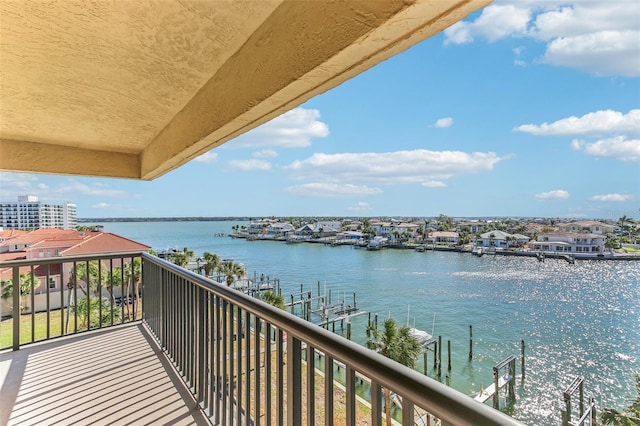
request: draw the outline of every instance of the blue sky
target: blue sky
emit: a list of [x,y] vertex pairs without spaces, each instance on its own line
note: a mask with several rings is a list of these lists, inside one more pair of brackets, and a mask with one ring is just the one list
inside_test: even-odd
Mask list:
[[76,203],[79,217],[256,216],[436,216],[441,213],[458,217],[509,216],[616,219],[622,216],[640,218],[640,1],[497,1],[460,23],[244,135],[151,182],[1,172],[0,199],[11,201],[18,195],[38,195],[42,201]]

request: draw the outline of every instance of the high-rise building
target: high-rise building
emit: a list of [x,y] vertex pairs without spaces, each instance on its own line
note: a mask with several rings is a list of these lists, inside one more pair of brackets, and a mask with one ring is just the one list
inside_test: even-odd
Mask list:
[[20,229],[24,230],[46,228],[74,229],[77,225],[76,208],[76,204],[65,203],[61,205],[53,204],[48,204],[40,202],[37,196],[25,195],[27,196],[19,196],[17,202],[0,202],[0,229]]

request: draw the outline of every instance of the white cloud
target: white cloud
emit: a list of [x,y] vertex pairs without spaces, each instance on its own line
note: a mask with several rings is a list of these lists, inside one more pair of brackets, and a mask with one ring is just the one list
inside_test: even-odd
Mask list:
[[629,77],[634,77],[640,75],[640,62],[638,58],[640,54],[640,31],[604,31],[571,37],[563,37],[555,39],[548,44],[546,52],[540,61],[552,65],[577,68],[601,76],[613,76],[617,75]]
[[369,204],[369,203],[360,201],[362,202],[359,202],[354,205],[347,207],[347,210],[353,212],[363,212],[372,210],[372,209]]
[[623,161],[627,161],[636,162],[640,161],[640,139],[628,139],[623,136],[618,136],[613,138],[600,140],[593,143],[589,143],[579,140],[572,140],[571,147],[576,150],[582,150],[585,154],[596,157],[605,158],[611,158]]
[[468,153],[457,151],[431,151],[419,150],[379,153],[351,153],[331,154],[317,153],[306,159],[296,161],[283,168],[291,172],[291,178],[335,183],[350,182],[361,182],[381,184],[416,183],[448,179],[458,175],[469,174],[491,171],[497,163],[508,158],[499,156],[491,152],[484,153],[480,152]]
[[617,111],[609,110],[602,110],[586,114],[581,117],[577,117],[573,116],[556,121],[550,124],[546,122],[540,125],[529,124],[521,125],[512,130],[537,135],[593,135],[614,134],[624,132],[640,133],[640,109],[632,109],[626,114]]
[[640,31],[637,24],[640,20],[640,9],[634,2],[582,1],[567,5],[567,1],[503,0],[485,8],[475,20],[459,22],[445,31],[445,44],[469,43],[480,37],[492,41],[508,37],[528,38],[546,43],[546,51],[539,61],[551,65],[572,67],[598,75],[619,75],[632,77],[640,75]]
[[556,200],[566,199],[570,197],[569,192],[563,190],[552,190],[554,191],[545,192],[537,194],[534,197],[537,201]]
[[329,136],[329,131],[328,127],[324,122],[320,121],[320,111],[313,109],[307,109],[299,107],[285,113],[265,124],[243,135],[224,145],[232,147],[268,147],[297,148],[310,146],[313,138],[323,138]]
[[68,178],[61,183],[49,184],[49,185],[39,181],[38,175],[25,173],[9,172],[0,172],[0,200],[5,201],[15,201],[17,196],[26,195],[33,195],[38,196],[40,201],[47,202],[61,202],[72,201],[80,197],[93,196],[105,197],[117,199],[133,199],[140,198],[140,195],[113,188],[106,184],[101,182],[91,182],[88,184],[80,182],[72,178]]
[[285,189],[287,191],[299,195],[313,197],[344,197],[370,195],[377,195],[382,193],[382,189],[360,185],[344,184],[330,183],[310,183],[302,185],[292,186]]
[[16,201],[16,197],[20,195],[38,195],[33,191],[37,186],[38,179],[36,175],[27,173],[5,172],[0,171],[0,201]]
[[446,29],[444,32],[446,39],[444,44],[455,43],[453,44],[469,43],[473,41],[476,36],[482,36],[490,41],[494,41],[511,35],[522,34],[526,33],[528,23],[531,18],[531,9],[508,4],[504,5],[497,4],[486,7],[475,21],[461,21]]
[[445,117],[447,118],[442,118],[437,120],[433,126],[439,128],[447,128],[452,126],[453,124],[453,118],[449,117]]
[[213,163],[217,161],[218,159],[218,154],[213,152],[209,151],[195,158],[193,161],[197,162],[208,163]]
[[264,160],[254,159],[247,160],[232,160],[227,162],[227,166],[232,170],[245,171],[251,171],[255,170],[266,171],[271,170],[272,166],[270,162]]
[[621,202],[628,201],[633,199],[633,196],[629,194],[620,194],[615,193],[611,194],[596,195],[588,199],[591,201],[610,202],[608,201]]
[[255,158],[274,158],[278,156],[278,154],[275,150],[269,149],[265,149],[263,150],[254,152],[252,155]]
[[445,187],[447,186],[446,183],[442,182],[443,181],[429,180],[431,181],[423,182],[420,184],[423,185],[421,186],[434,188],[439,187]]
[[69,179],[66,183],[50,190],[49,193],[59,196],[68,196],[69,194],[73,196],[97,196],[121,199],[140,198],[140,195],[117,189],[111,188],[110,186],[100,182],[94,182],[88,185],[77,181],[73,179]]
[[110,204],[104,202],[100,202],[100,203],[95,204],[90,207],[94,208],[99,209],[109,208],[110,206]]

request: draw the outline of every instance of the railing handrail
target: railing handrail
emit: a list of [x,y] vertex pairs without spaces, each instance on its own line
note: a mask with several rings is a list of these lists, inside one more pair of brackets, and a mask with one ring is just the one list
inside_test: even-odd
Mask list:
[[0,268],[5,268],[17,266],[30,266],[52,264],[56,264],[97,260],[120,258],[141,257],[143,252],[139,251],[113,251],[111,252],[105,252],[98,254],[77,255],[71,256],[59,256],[27,259],[23,259],[4,261],[0,261]]
[[335,359],[345,363],[384,386],[392,387],[393,391],[408,398],[414,403],[450,424],[463,425],[521,425],[521,423],[501,412],[474,400],[470,397],[414,370],[393,361],[371,350],[264,302],[161,259],[144,252],[142,258],[166,269],[208,291],[216,293],[234,304],[285,331],[301,341],[308,343]]

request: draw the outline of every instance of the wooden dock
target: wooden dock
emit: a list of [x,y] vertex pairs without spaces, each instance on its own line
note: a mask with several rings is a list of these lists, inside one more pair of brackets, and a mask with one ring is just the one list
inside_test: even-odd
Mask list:
[[[482,389],[478,395],[474,397],[474,400],[484,403],[490,399],[494,396],[496,392],[496,387],[494,383],[485,389]],[[498,383],[498,390],[502,388],[510,381],[511,377],[506,375],[499,378]]]

